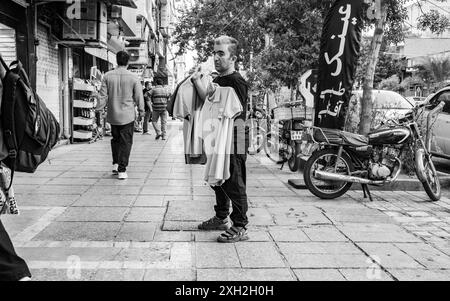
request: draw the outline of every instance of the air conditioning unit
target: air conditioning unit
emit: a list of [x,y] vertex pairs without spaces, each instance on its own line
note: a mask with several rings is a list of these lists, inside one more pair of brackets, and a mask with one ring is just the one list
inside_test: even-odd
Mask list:
[[112,5],[111,10],[110,18],[113,19],[117,19],[122,17],[122,9],[121,7],[116,5]]

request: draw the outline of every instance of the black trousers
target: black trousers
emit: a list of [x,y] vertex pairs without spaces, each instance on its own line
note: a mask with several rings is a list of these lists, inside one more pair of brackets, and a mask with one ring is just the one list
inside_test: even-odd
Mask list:
[[232,208],[232,212],[230,216],[234,226],[243,227],[248,224],[247,212],[248,210],[248,203],[246,191],[246,154],[230,154],[230,178],[223,183],[221,187],[213,186],[212,187],[216,195],[216,204],[214,208],[218,218],[224,219],[229,215],[230,203],[231,201]]
[[15,251],[12,243],[9,236],[0,220],[0,281],[17,281],[25,277],[31,277],[31,274],[27,265],[24,260],[17,255]]
[[112,135],[111,146],[112,150],[113,164],[119,164],[118,171],[121,172],[125,172],[127,167],[129,163],[129,159],[133,142],[134,126],[134,122],[124,125],[111,125],[111,131]]

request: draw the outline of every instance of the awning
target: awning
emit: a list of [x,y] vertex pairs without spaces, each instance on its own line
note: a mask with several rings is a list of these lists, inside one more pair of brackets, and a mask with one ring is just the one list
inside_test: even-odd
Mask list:
[[134,8],[136,9],[137,7],[133,0],[109,0],[111,1],[107,1],[111,4],[122,6],[124,6]]
[[[108,4],[110,4],[128,7],[136,9],[137,7],[134,1],[132,0],[107,0]],[[37,0],[36,3],[49,2],[63,2],[60,0]],[[25,0],[11,0],[22,5],[28,5]],[[83,2],[87,2],[96,1],[98,0],[83,0]],[[24,4],[20,4],[22,3],[24,3]]]
[[117,65],[116,56],[113,52],[110,51],[105,48],[99,48],[89,47],[85,47],[84,49],[86,53],[99,58],[103,60],[107,61],[114,65]]

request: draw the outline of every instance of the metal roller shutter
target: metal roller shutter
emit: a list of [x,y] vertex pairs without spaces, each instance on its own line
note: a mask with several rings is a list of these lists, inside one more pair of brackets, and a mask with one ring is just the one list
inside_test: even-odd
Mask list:
[[16,43],[15,30],[1,23],[0,24],[0,53],[8,65],[13,61],[16,60],[17,55],[16,48]]

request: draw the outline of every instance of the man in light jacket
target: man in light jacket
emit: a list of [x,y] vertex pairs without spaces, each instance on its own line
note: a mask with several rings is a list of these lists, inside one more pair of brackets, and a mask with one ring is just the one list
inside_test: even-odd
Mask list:
[[135,112],[135,102],[137,106],[139,115],[137,119],[141,120],[144,115],[144,105],[143,88],[137,76],[127,70],[128,62],[130,57],[128,53],[124,51],[119,51],[116,56],[118,67],[114,70],[108,72],[104,75],[98,99],[97,110],[101,110],[107,105],[107,122],[111,124],[111,129],[112,137],[111,143],[113,162],[112,174],[118,174],[118,178],[122,180],[128,177],[126,172],[133,142],[134,122],[136,117]]

